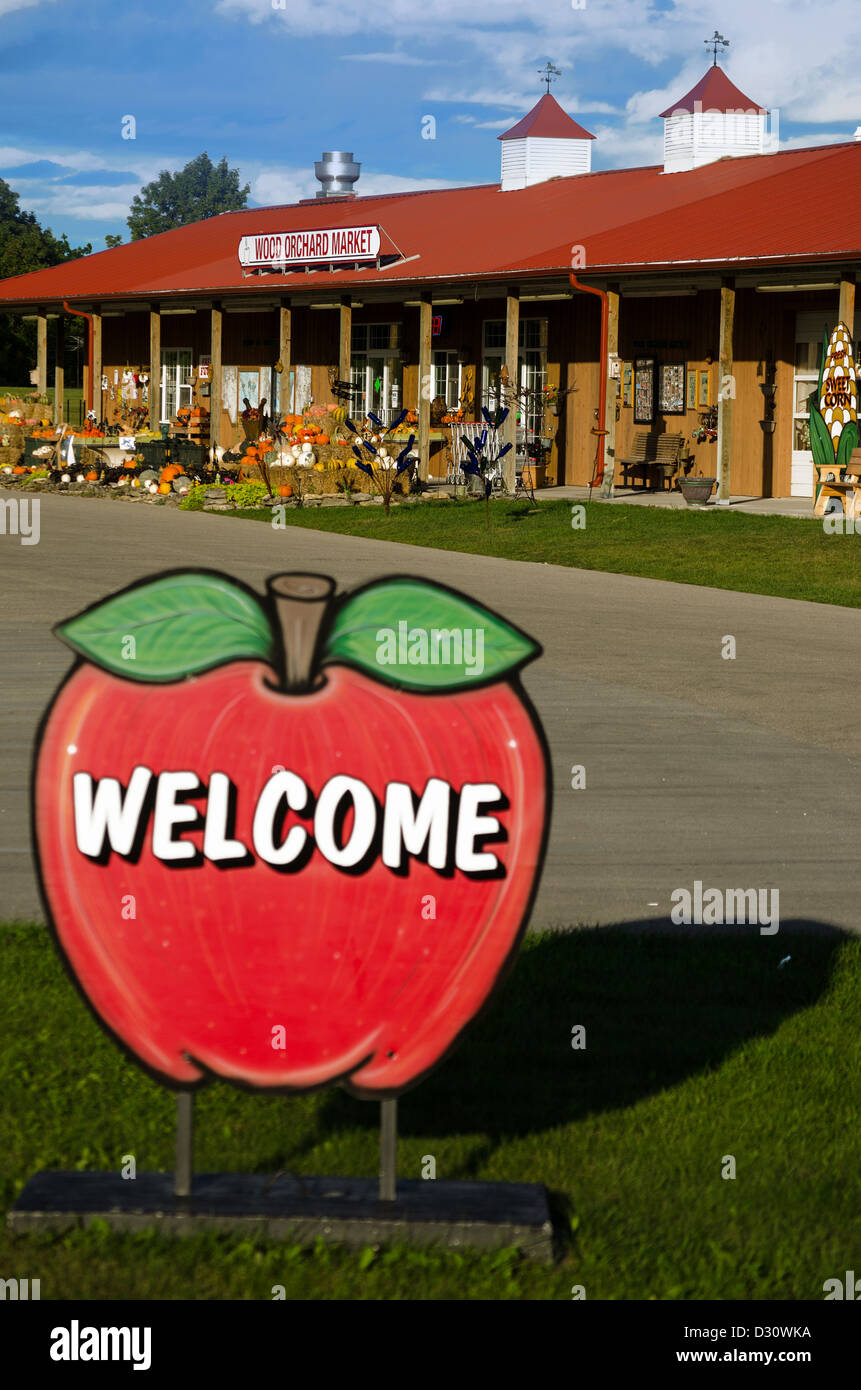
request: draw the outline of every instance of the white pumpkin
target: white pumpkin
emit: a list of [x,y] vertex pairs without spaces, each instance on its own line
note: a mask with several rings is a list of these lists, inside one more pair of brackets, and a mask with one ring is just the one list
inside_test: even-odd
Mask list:
[[64,473],[61,477],[61,483],[69,483],[71,480],[69,473]]

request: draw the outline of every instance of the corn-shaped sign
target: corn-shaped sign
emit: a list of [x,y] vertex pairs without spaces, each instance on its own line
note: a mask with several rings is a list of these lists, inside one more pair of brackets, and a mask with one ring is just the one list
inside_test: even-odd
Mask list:
[[831,464],[841,471],[847,467],[853,450],[858,447],[859,437],[857,418],[858,386],[850,333],[845,324],[839,322],[829,340],[823,340],[823,354],[818,389],[810,398],[811,446],[816,464]]
[[846,327],[841,322],[834,330],[829,344],[820,394],[819,409],[831,435],[835,456],[838,452],[840,437],[846,424],[857,421],[857,383],[850,336]]

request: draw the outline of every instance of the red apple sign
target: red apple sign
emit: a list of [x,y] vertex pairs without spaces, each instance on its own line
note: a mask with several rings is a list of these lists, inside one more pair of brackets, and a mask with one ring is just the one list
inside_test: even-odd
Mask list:
[[549,815],[549,778],[543,733],[516,674],[541,649],[498,616],[451,589],[403,577],[381,581],[334,600],[331,579],[289,574],[270,580],[266,600],[221,573],[179,570],[133,586],[60,626],[58,633],[82,658],[61,686],[44,720],[36,761],[34,811],[38,863],[49,919],[71,971],[102,1023],[143,1065],[170,1086],[191,1088],[213,1074],[255,1088],[301,1090],[341,1082],[357,1095],[391,1097],[419,1079],[445,1054],[487,1000],[516,951],[536,889]]

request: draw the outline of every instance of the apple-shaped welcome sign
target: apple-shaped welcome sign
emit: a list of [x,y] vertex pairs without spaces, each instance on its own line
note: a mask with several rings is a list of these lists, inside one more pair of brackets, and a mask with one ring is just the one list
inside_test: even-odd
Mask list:
[[335,599],[333,582],[324,576],[287,574],[270,579],[266,599],[219,572],[188,570],[162,574],[114,595],[57,628],[80,657],[42,721],[35,768],[34,813],[38,865],[48,916],[62,952],[84,995],[111,1034],[165,1084],[188,1089],[215,1075],[255,1088],[302,1090],[339,1082],[363,1097],[392,1098],[434,1067],[484,1005],[516,951],[537,885],[549,812],[548,767],[542,731],[517,674],[541,650],[527,636],[460,592],[406,577],[385,579]]

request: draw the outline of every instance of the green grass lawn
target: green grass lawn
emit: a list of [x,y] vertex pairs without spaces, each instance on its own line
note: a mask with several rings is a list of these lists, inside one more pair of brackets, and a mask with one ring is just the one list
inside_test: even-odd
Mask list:
[[[572,529],[571,502],[549,501],[534,505],[527,501],[495,501],[490,508],[491,528],[485,526],[485,507],[479,502],[456,501],[403,504],[386,517],[381,507],[286,509],[286,523],[309,528],[517,560],[542,562],[848,606],[861,606],[861,536],[827,536],[818,520],[744,514],[724,509],[687,510],[587,503],[585,529]],[[264,510],[222,514],[272,523],[271,512]]]
[[[119,1236],[101,1228],[59,1236],[0,1236],[0,1274],[41,1280],[41,1298],[270,1299],[273,1285],[284,1285],[288,1299],[385,1298],[570,1299],[572,1285],[584,1285],[587,1299],[823,1299],[823,1281],[858,1267],[861,1227],[858,1203],[858,1078],[861,1067],[861,940],[781,931],[779,938],[604,930],[530,936],[502,994],[454,1055],[399,1105],[401,1176],[419,1177],[423,1155],[435,1156],[438,1177],[545,1182],[566,1241],[564,1257],[553,1267],[534,1265],[509,1250],[491,1255],[313,1248],[246,1239]],[[135,1154],[139,1171],[172,1167],[173,1098],[121,1057],[87,1013],[40,926],[0,927],[0,1093],[4,1120],[0,1176],[4,1210],[38,1168],[119,1169],[124,1155]],[[333,1091],[298,1098],[262,1098],[216,1083],[197,1095],[197,1169],[369,1176],[378,1168],[378,1107]],[[571,1049],[575,1024],[586,1026],[586,1050]],[[737,1162],[734,1181],[720,1177],[726,1154]]]

